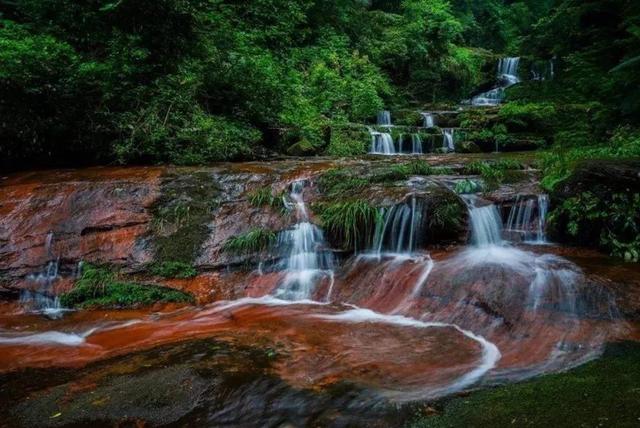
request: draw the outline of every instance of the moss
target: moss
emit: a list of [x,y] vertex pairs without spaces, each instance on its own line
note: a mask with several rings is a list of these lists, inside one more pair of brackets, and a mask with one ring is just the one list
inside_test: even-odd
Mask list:
[[152,274],[166,278],[177,278],[182,279],[195,277],[197,273],[196,269],[191,265],[186,263],[180,262],[163,262],[152,265],[151,270]]
[[161,264],[167,262],[180,262],[192,265],[196,258],[203,242],[208,238],[208,225],[211,220],[213,210],[217,205],[216,195],[220,192],[210,173],[202,172],[189,172],[181,174],[177,172],[164,177],[161,187],[161,195],[152,208],[154,232],[153,238],[156,250],[155,262]]
[[193,302],[193,296],[179,291],[164,287],[149,285],[144,285],[128,282],[119,281],[115,273],[107,269],[86,264],[83,268],[83,274],[71,291],[60,296],[61,304],[66,307],[73,308],[101,307],[106,308],[121,308],[150,305],[160,302]]
[[376,225],[380,217],[380,213],[378,209],[367,202],[363,200],[352,200],[330,203],[317,203],[312,206],[313,210],[320,216],[323,228],[330,238],[330,240],[345,249],[353,249],[362,248],[369,243],[366,241],[372,236]]
[[269,248],[276,241],[276,233],[270,230],[255,228],[244,234],[229,238],[223,245],[223,251],[232,254],[250,254],[259,252]]
[[331,199],[343,196],[360,190],[366,187],[370,184],[368,180],[360,176],[355,176],[347,169],[335,168],[327,171],[318,180],[319,189],[323,194],[326,197]]
[[600,426],[623,427],[637,427],[640,416],[640,346],[636,343],[622,343],[609,346],[602,358],[566,373],[548,375],[526,382],[477,392],[467,397],[444,400],[433,405],[440,413],[433,416],[417,415],[408,427],[415,428],[465,427],[487,428],[523,426],[540,427],[593,427]]

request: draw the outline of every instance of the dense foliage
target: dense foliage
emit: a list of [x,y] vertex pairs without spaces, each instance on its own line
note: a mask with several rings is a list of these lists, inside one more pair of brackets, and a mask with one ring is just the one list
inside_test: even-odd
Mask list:
[[[432,0],[373,1],[343,0],[328,2],[309,0],[276,1],[168,0],[153,1],[115,0],[25,0],[1,2],[0,27],[0,158],[5,166],[95,163],[100,162],[167,162],[189,164],[256,156],[265,145],[278,151],[300,154],[323,152],[329,140],[328,125],[366,121],[384,106],[416,101],[459,100],[492,73],[494,57],[486,48],[509,50],[508,42],[544,10],[535,2],[493,2]],[[362,150],[335,143],[328,153],[343,155],[357,154]],[[499,28],[500,40],[495,42],[494,28]]]

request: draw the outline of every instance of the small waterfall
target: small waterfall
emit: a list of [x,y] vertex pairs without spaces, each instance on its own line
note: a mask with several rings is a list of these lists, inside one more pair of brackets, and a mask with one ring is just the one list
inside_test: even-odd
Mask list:
[[385,252],[390,252],[398,254],[410,254],[414,252],[423,236],[423,204],[412,196],[410,201],[395,205],[385,210],[377,226],[373,242],[374,251],[379,255]]
[[520,58],[518,57],[509,57],[500,59],[498,68],[499,72],[499,77],[505,81],[508,86],[512,85],[519,82],[518,74],[518,70]]
[[443,149],[448,152],[452,152],[455,151],[454,139],[455,137],[454,129],[452,128],[444,128],[443,131]]
[[419,134],[411,134],[411,148],[405,148],[404,139],[405,141],[404,135],[400,134],[397,141],[397,146],[398,150],[397,153],[402,154],[424,154],[422,140]]
[[300,180],[293,183],[290,195],[298,222],[290,229],[280,233],[277,246],[287,252],[288,256],[280,261],[278,266],[287,273],[284,279],[275,292],[276,297],[288,300],[299,300],[312,298],[315,285],[320,278],[325,277],[333,278],[333,254],[327,247],[322,231],[316,226],[310,223],[306,205],[303,199],[304,181]]
[[421,114],[423,118],[423,127],[426,128],[431,128],[435,127],[436,123],[435,119],[432,113],[426,112],[425,112]]
[[547,194],[542,194],[535,198],[529,198],[518,195],[516,201],[510,211],[507,223],[507,232],[520,235],[523,241],[542,244],[546,243],[546,221],[548,210],[549,200]]
[[412,134],[411,138],[412,140],[412,154],[423,154],[423,148],[422,141],[419,135],[420,134]]
[[391,118],[391,114],[390,112],[385,110],[378,113],[377,118],[377,125],[382,126],[392,126]]
[[464,195],[463,198],[467,204],[469,211],[469,215],[471,228],[472,244],[477,247],[485,247],[495,245],[500,245],[503,243],[502,236],[502,220],[499,212],[495,204],[490,204],[482,206],[477,206],[478,199],[472,195]]
[[54,236],[53,232],[49,232],[45,239],[45,252],[49,260],[44,270],[35,274],[30,275],[26,278],[37,286],[34,290],[22,289],[20,297],[20,303],[24,306],[33,311],[42,313],[52,318],[56,318],[60,316],[61,312],[61,307],[59,299],[54,293],[53,284],[59,277],[59,258],[53,254],[52,247]]
[[396,154],[393,139],[389,133],[383,133],[375,131],[370,129],[371,138],[372,138],[370,151],[369,154],[380,154],[389,155]]
[[486,92],[480,94],[472,98],[471,103],[472,105],[481,106],[491,106],[500,104],[504,98],[504,90],[520,81],[518,74],[518,70],[520,58],[518,57],[501,58],[498,63],[498,78],[499,82],[497,86]]

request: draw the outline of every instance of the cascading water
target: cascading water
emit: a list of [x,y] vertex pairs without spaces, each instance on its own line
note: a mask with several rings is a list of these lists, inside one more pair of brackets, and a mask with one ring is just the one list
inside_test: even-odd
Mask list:
[[502,221],[498,210],[495,204],[479,205],[478,198],[472,195],[466,195],[463,197],[468,207],[470,221],[472,242],[475,247],[485,247],[502,244]]
[[419,135],[420,134],[412,134],[411,138],[412,140],[412,154],[423,154],[423,148],[422,141]]
[[52,245],[54,237],[53,232],[49,232],[45,239],[45,252],[49,260],[44,270],[40,272],[28,276],[27,280],[37,286],[33,289],[24,289],[21,291],[20,300],[21,305],[33,311],[42,313],[51,318],[56,318],[60,316],[61,312],[61,307],[59,299],[54,293],[53,284],[58,278],[59,274],[59,258],[53,254]]
[[391,118],[391,114],[390,112],[385,110],[378,113],[377,118],[377,125],[382,126],[392,126]]
[[389,252],[397,254],[410,254],[416,251],[417,246],[423,238],[423,204],[412,195],[410,201],[395,205],[385,210],[377,225],[373,241],[373,247],[376,254],[380,255],[384,252]]
[[443,149],[448,152],[452,152],[455,151],[455,146],[454,142],[455,136],[455,132],[453,128],[444,128],[443,131]]
[[375,131],[370,129],[371,140],[370,154],[375,154],[392,155],[396,153],[392,136],[388,133],[383,133]]
[[481,106],[492,106],[500,104],[504,98],[504,90],[520,81],[518,75],[519,57],[509,57],[500,59],[498,63],[498,72],[497,76],[499,81],[497,86],[486,92],[480,94],[472,98],[471,103],[472,105]]
[[422,140],[419,134],[411,134],[411,146],[410,150],[404,147],[405,146],[404,142],[405,140],[404,135],[400,134],[398,138],[398,142],[397,145],[399,154],[424,154]]
[[435,118],[432,113],[425,112],[421,114],[423,118],[423,127],[426,128],[431,128],[435,127],[436,123]]
[[280,261],[278,267],[285,272],[285,277],[274,293],[275,297],[287,300],[300,300],[312,298],[316,283],[322,278],[333,278],[333,253],[328,249],[321,230],[309,221],[309,217],[303,195],[305,183],[302,179],[292,183],[290,196],[292,203],[290,207],[294,210],[298,222],[292,228],[281,233],[278,240],[278,248],[288,252],[288,256]]
[[532,243],[542,244],[546,243],[546,220],[549,202],[548,195],[541,194],[534,198],[518,196],[510,211],[507,222],[506,231],[510,234],[519,235],[522,241]]

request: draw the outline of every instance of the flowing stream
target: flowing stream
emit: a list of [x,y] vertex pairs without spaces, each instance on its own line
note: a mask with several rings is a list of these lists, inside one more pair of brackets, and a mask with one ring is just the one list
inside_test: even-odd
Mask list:
[[[199,340],[219,340],[227,346],[267,349],[277,355],[265,371],[249,363],[251,375],[225,383],[228,394],[208,417],[231,425],[256,426],[291,414],[290,403],[296,402],[300,425],[316,419],[319,409],[357,415],[358,421],[379,405],[393,405],[445,396],[473,386],[517,380],[582,364],[600,354],[606,341],[621,330],[616,302],[607,288],[589,278],[576,264],[550,252],[551,246],[518,246],[522,243],[546,243],[545,230],[548,196],[519,196],[504,223],[498,206],[475,195],[462,195],[468,209],[469,244],[446,249],[432,248],[426,231],[434,214],[429,192],[410,192],[399,202],[381,209],[379,220],[365,240],[369,245],[352,255],[335,251],[309,208],[316,186],[314,175],[287,178],[283,185],[289,226],[283,229],[270,253],[274,260],[264,260],[260,270],[239,274],[236,297],[197,307],[169,309],[154,314],[144,310],[66,313],[60,321],[29,319],[17,324],[15,316],[0,315],[0,366],[4,372],[33,367],[87,367],[83,381],[91,382],[94,365],[103,360],[115,361],[138,354],[142,365],[165,364],[146,359],[156,348],[169,355],[172,349],[187,349],[177,360],[181,364],[204,364],[194,356],[208,354],[191,350]],[[57,276],[57,260],[52,251],[53,235],[46,240],[47,252],[56,268],[43,274],[45,285]],[[122,364],[139,364],[125,359]],[[328,389],[335,395],[321,395]],[[218,275],[212,280],[218,288]]]

